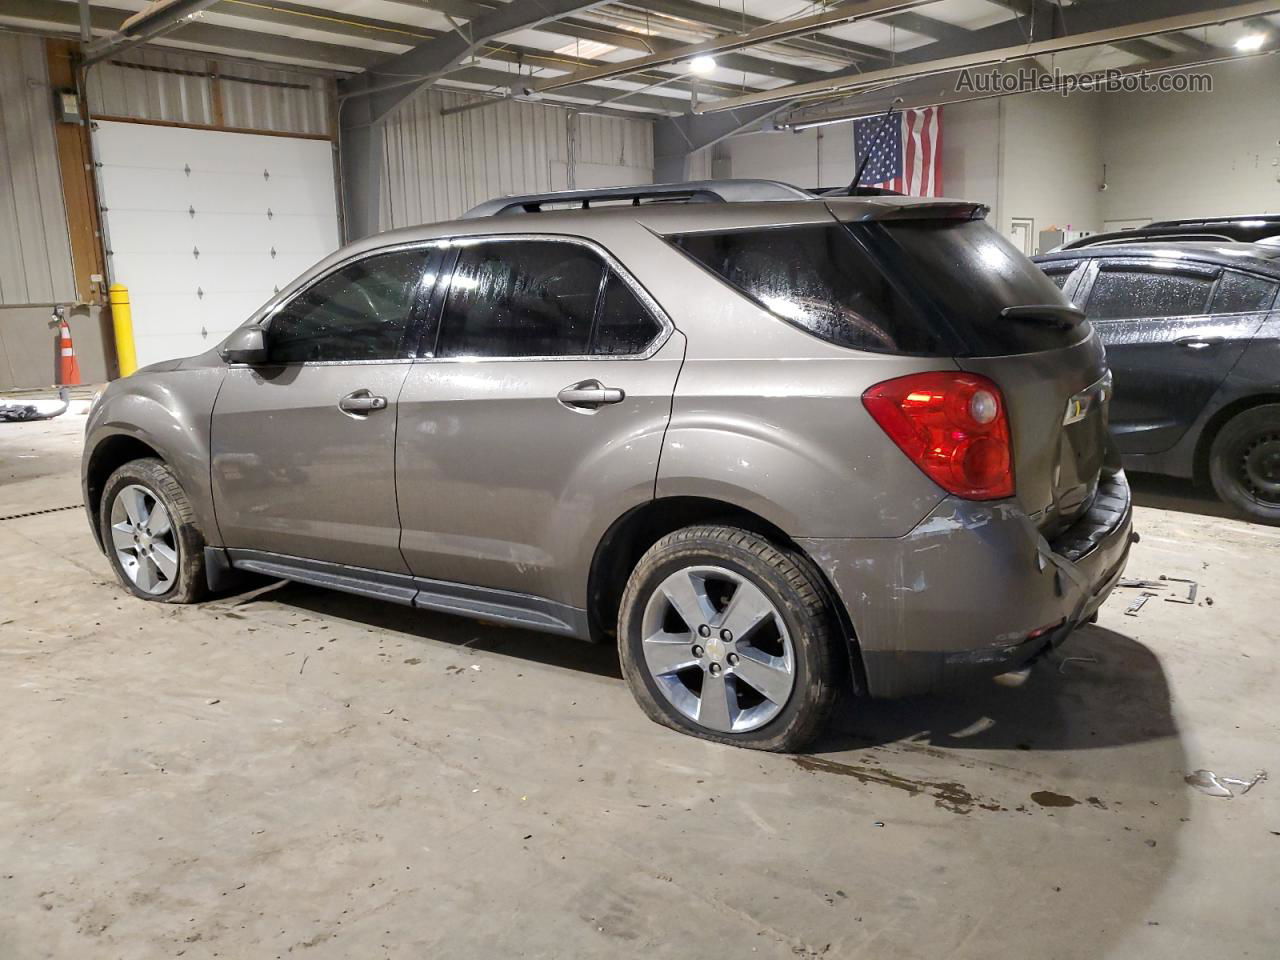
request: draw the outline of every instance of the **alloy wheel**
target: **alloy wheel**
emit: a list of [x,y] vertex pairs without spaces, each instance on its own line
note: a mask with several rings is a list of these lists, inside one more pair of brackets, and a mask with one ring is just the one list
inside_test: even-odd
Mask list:
[[141,485],[133,484],[121,488],[113,501],[110,514],[110,534],[113,548],[120,567],[138,589],[150,595],[161,595],[171,589],[178,577],[179,563],[179,549],[169,512],[153,492]]
[[704,727],[724,734],[753,731],[776,717],[789,701],[795,684],[795,656],[792,642],[779,611],[758,586],[736,572],[716,566],[689,566],[669,575],[653,592],[645,607],[642,627],[644,660],[648,671],[665,697],[683,716]]

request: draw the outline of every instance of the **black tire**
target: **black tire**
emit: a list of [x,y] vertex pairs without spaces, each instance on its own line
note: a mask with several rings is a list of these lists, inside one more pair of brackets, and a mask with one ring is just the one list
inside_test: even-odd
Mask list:
[[[203,551],[206,541],[196,522],[189,499],[169,467],[159,459],[146,458],[132,461],[118,468],[107,480],[99,508],[99,527],[108,558],[121,584],[134,595],[145,600],[178,604],[192,603],[203,599],[208,593]],[[163,592],[151,593],[139,588],[125,571],[113,545],[111,523],[111,511],[118,494],[127,486],[140,486],[164,505],[170,517],[173,543],[177,553],[177,573]]]
[[[618,630],[621,668],[636,701],[652,720],[681,732],[720,743],[776,752],[793,752],[807,745],[825,728],[837,700],[844,659],[838,647],[838,630],[818,584],[803,561],[757,534],[735,527],[707,525],[684,528],[662,538],[643,555],[630,577],[620,605]],[[742,732],[720,732],[703,726],[678,711],[659,688],[644,659],[642,624],[649,599],[668,576],[686,567],[715,566],[741,575],[763,592],[785,624],[794,652],[794,683],[785,706],[772,719],[756,729]]]
[[1280,460],[1280,403],[1255,406],[1238,414],[1220,428],[1211,445],[1209,461],[1210,477],[1215,491],[1222,500],[1253,521],[1273,525],[1280,525],[1280,475],[1277,471]]

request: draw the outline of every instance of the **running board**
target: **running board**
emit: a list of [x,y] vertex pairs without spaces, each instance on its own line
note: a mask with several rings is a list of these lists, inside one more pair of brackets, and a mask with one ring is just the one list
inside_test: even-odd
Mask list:
[[223,555],[231,568],[441,612],[583,639],[590,637],[586,611],[540,597],[515,592],[373,570],[336,563],[291,557],[253,550],[206,548],[206,563],[211,552]]

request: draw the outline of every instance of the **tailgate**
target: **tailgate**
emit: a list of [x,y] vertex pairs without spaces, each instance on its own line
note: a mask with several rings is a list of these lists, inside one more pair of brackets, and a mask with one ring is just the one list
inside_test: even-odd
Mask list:
[[1004,394],[1012,434],[1016,496],[1023,509],[1048,539],[1086,512],[1095,494],[1106,455],[1110,392],[1104,351],[1095,333],[1073,347],[1014,356],[956,359],[962,369],[989,377],[1000,386]]

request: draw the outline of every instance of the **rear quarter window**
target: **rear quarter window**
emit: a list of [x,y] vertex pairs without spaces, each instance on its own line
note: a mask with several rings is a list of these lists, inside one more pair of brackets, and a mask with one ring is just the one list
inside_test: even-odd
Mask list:
[[845,226],[835,224],[679,235],[671,240],[679,249],[765,309],[784,320],[832,344],[876,352],[924,354],[943,352],[943,337],[894,286],[878,263],[863,249]]

